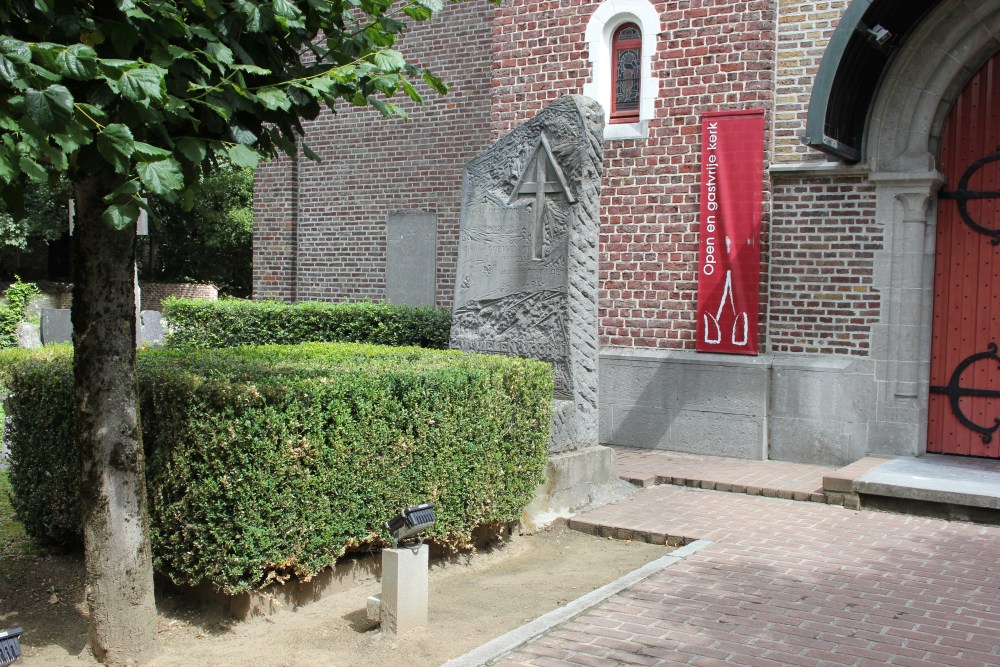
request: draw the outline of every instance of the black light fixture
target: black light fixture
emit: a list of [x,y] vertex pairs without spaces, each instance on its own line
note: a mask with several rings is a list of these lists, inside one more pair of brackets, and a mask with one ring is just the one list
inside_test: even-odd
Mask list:
[[[433,510],[435,502],[427,502],[407,507],[394,517],[385,523],[385,527],[393,536],[393,548],[397,547],[400,541],[417,535],[435,522],[435,516]],[[423,538],[419,538],[420,544]]]
[[868,30],[868,33],[880,47],[885,45],[892,37],[892,33],[882,25],[878,24]]
[[5,667],[17,661],[21,654],[19,638],[23,632],[23,628],[18,627],[10,630],[0,631],[0,667]]

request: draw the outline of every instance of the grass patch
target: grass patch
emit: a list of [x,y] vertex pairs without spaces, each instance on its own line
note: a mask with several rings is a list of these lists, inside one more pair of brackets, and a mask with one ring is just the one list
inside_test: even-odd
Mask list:
[[38,551],[32,541],[26,536],[23,526],[16,520],[11,503],[12,488],[9,482],[7,470],[0,470],[0,559],[12,556],[34,554]]

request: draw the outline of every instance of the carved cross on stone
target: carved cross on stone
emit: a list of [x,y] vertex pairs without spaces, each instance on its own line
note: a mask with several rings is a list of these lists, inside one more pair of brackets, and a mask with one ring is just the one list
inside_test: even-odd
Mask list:
[[517,199],[530,197],[534,199],[534,219],[531,231],[532,259],[539,260],[543,258],[545,230],[545,199],[547,195],[563,194],[569,204],[574,204],[575,200],[560,168],[552,153],[551,148],[544,134],[541,134],[533,153],[525,165],[523,172],[507,204],[513,204]]

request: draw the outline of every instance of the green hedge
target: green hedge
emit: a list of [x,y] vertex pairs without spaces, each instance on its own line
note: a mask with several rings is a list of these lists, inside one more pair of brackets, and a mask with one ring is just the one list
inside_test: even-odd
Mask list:
[[41,292],[35,283],[23,283],[20,278],[15,276],[16,281],[8,287],[4,294],[5,303],[0,304],[0,348],[16,348],[18,344],[17,327],[24,318],[26,308],[31,298]]
[[415,346],[437,349],[447,349],[451,323],[451,312],[441,309],[368,303],[347,303],[337,304],[314,302],[286,304],[269,301],[226,300],[214,301],[170,298],[164,301],[163,312],[171,331],[166,345],[180,349],[233,347],[242,345],[296,344],[310,342],[354,342],[398,346]]
[[[352,549],[386,543],[381,524],[404,506],[431,499],[438,503],[438,519],[428,534],[449,549],[468,546],[475,526],[516,520],[543,478],[550,419],[552,380],[547,364],[497,356],[352,344],[312,344],[188,352],[165,350],[141,352],[138,365],[141,408],[155,567],[179,584],[209,581],[228,593],[251,590],[292,575],[308,577]],[[72,353],[63,349],[40,358],[22,358],[11,363],[11,476],[17,514],[31,537],[52,543],[79,539],[78,460],[71,443]]]

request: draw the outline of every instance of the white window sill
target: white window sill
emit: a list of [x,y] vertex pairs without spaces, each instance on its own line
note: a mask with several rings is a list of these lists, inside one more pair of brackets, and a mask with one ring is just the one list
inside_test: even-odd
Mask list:
[[605,127],[604,140],[625,140],[646,139],[648,136],[648,123],[644,121],[636,123],[608,123]]

